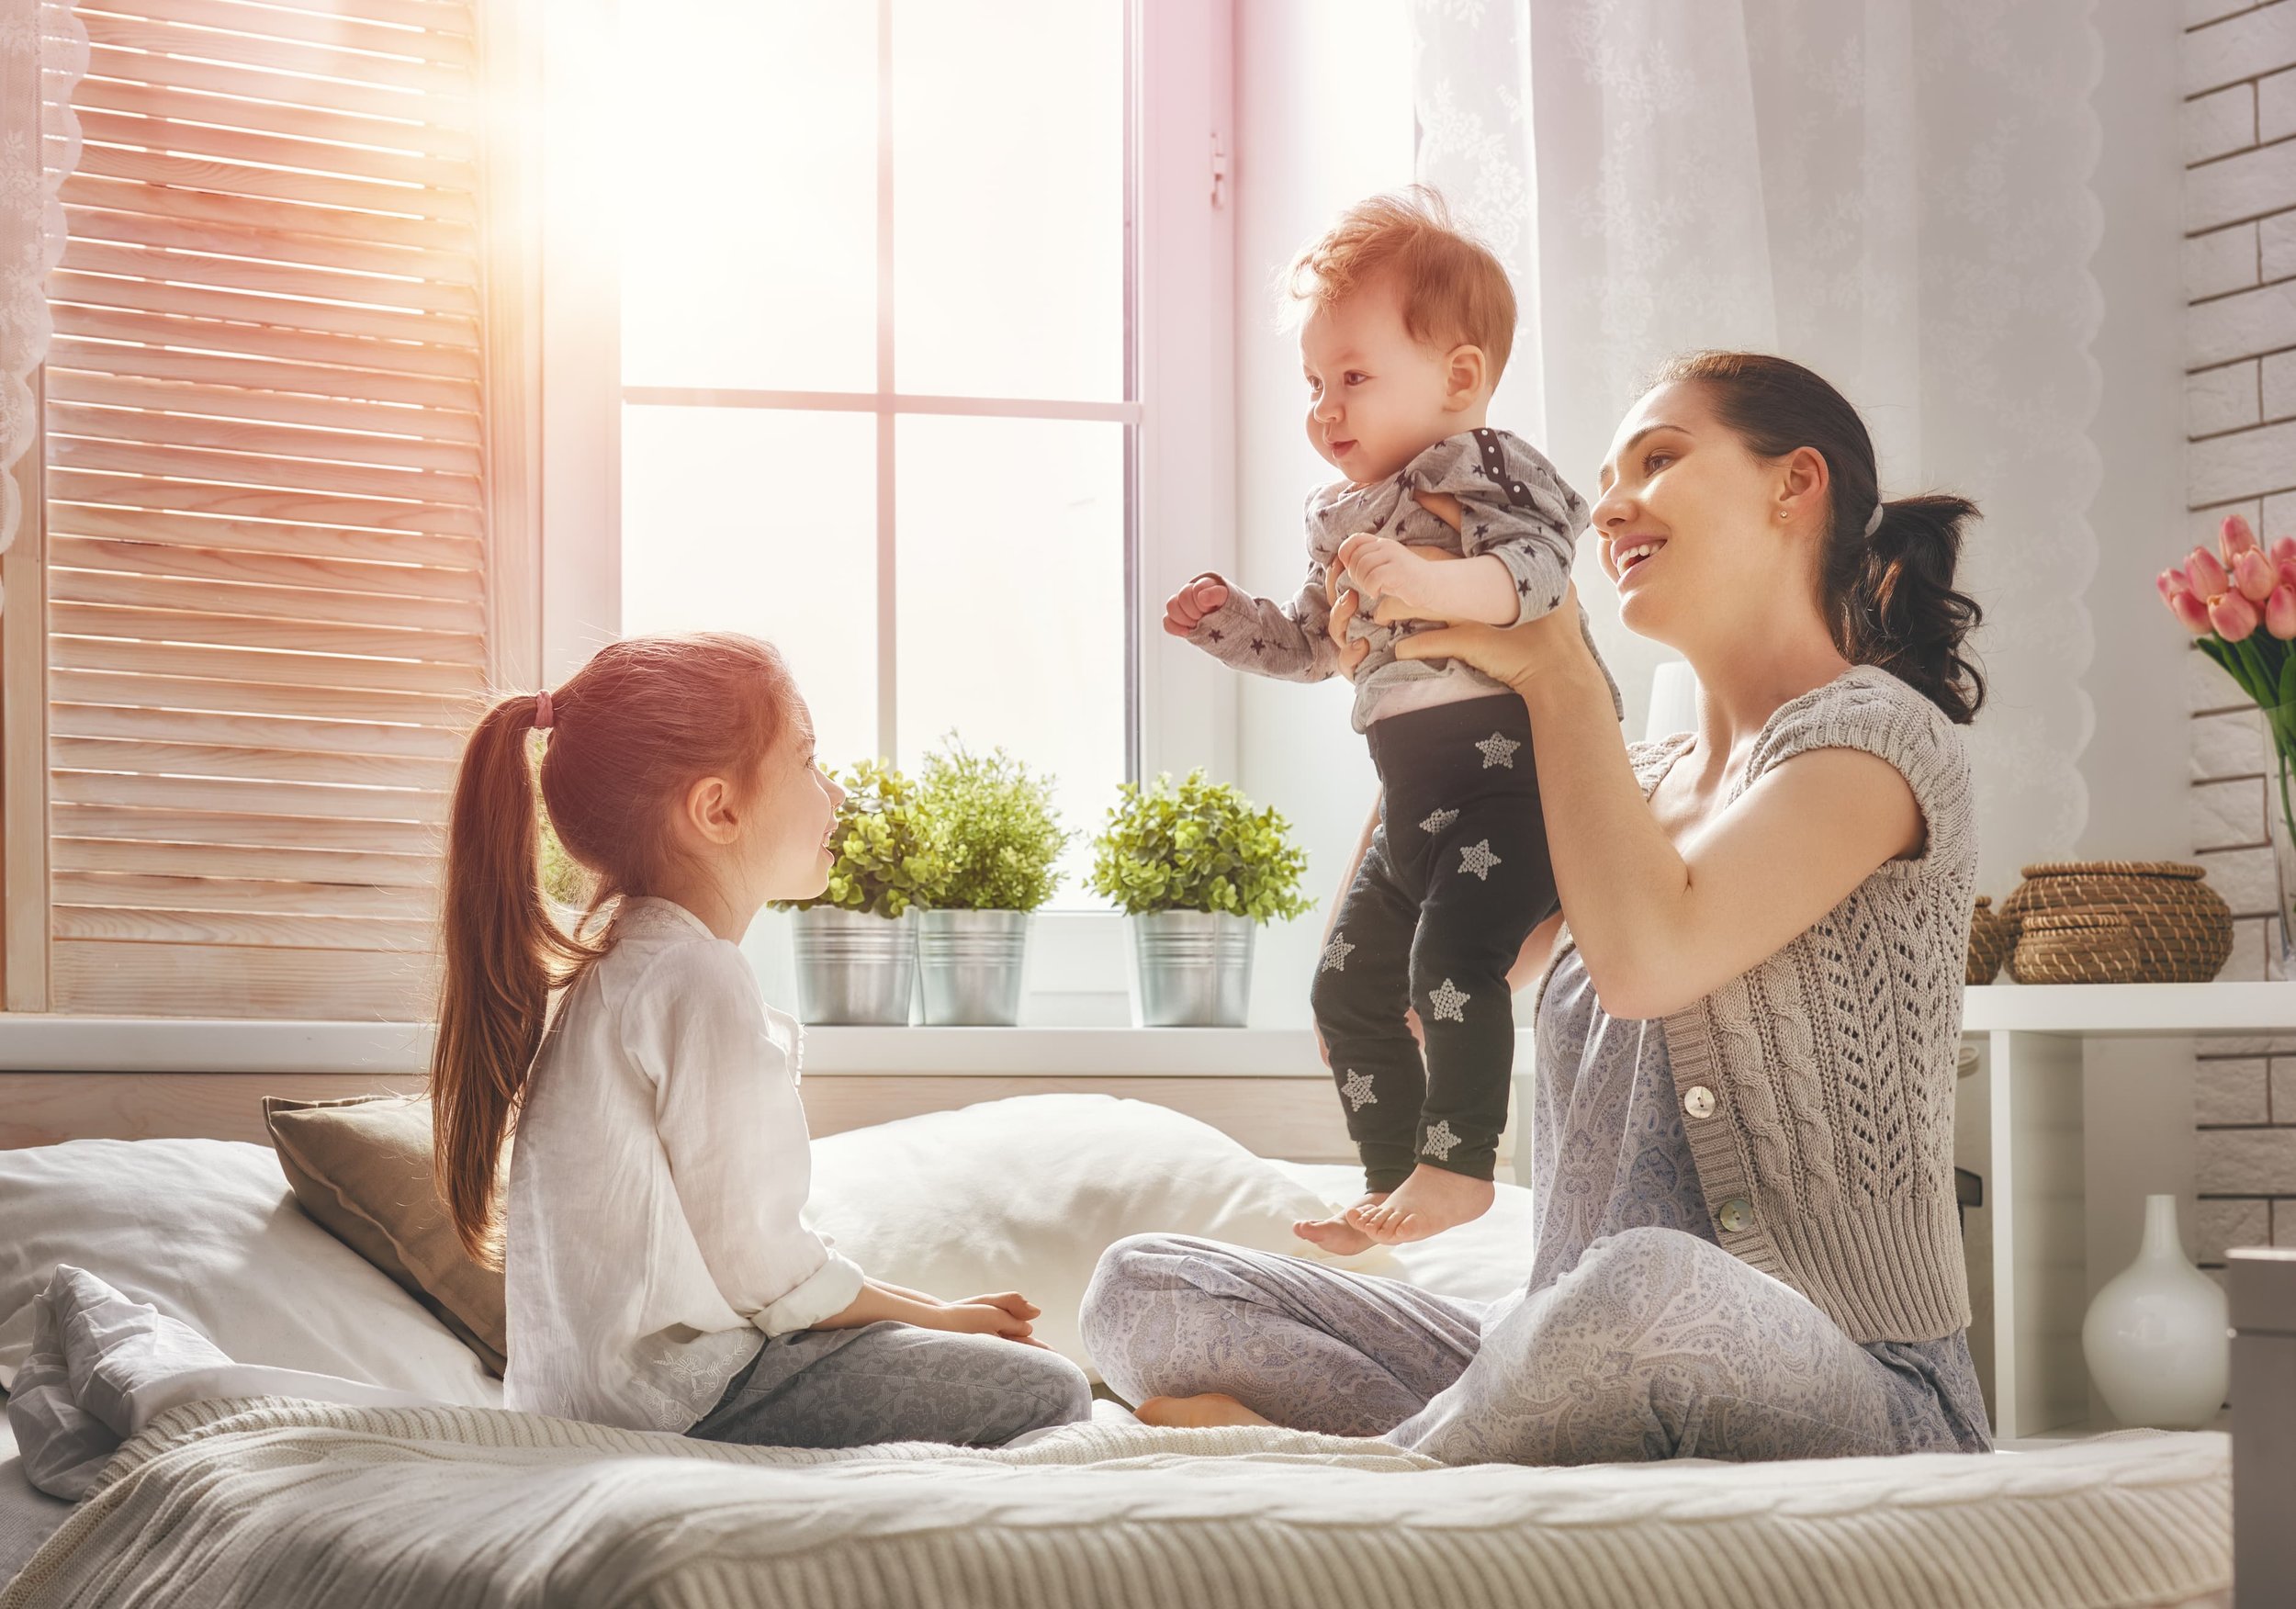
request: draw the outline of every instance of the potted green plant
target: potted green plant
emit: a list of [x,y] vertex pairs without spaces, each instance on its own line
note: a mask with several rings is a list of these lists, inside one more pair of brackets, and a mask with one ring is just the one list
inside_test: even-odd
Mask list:
[[1013,1025],[1018,1021],[1030,913],[1044,905],[1059,881],[1053,867],[1073,836],[1062,829],[1052,804],[1053,778],[1033,772],[998,748],[983,756],[968,750],[951,736],[944,748],[928,756],[919,774],[916,803],[935,840],[940,875],[923,895],[917,919],[925,1020],[931,1025]]
[[944,874],[936,837],[918,806],[915,784],[899,771],[879,761],[863,761],[838,779],[846,791],[831,843],[835,855],[825,893],[813,900],[776,903],[793,912],[800,1018],[809,1024],[906,1026],[916,983],[916,904]]
[[1175,787],[1165,775],[1150,790],[1125,783],[1098,838],[1088,886],[1126,912],[1132,930],[1138,1016],[1144,1026],[1242,1027],[1247,1014],[1255,928],[1277,917],[1294,918],[1311,906],[1298,890],[1306,863],[1283,817],[1272,808],[1257,809],[1232,785],[1209,782],[1199,768]]

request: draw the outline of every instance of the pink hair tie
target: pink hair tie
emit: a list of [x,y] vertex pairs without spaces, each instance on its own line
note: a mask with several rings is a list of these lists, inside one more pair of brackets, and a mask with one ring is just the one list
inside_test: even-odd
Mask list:
[[537,693],[533,728],[537,731],[547,731],[552,727],[554,719],[552,694],[546,690]]

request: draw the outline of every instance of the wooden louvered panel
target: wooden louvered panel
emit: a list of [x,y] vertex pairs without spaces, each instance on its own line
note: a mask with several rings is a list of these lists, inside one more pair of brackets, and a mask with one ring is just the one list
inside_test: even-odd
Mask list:
[[[469,287],[476,283],[472,259],[464,254],[387,243],[288,234],[232,224],[201,223],[88,204],[73,204],[66,208],[68,232],[73,239],[224,256],[243,256],[254,263],[428,280],[441,284]],[[123,197],[133,193],[130,186],[118,190]]]
[[469,286],[369,273],[349,272],[296,263],[253,262],[213,254],[88,239],[68,241],[61,266],[84,273],[159,279],[179,286],[223,286],[240,290],[399,308],[476,319],[478,312],[476,291]]
[[134,379],[179,380],[334,399],[360,400],[428,415],[428,428],[411,433],[429,435],[453,431],[448,439],[476,439],[477,386],[467,382],[130,344],[119,334],[83,341],[65,335],[51,347],[50,372],[61,369],[108,375],[131,366]]
[[432,958],[348,951],[263,949],[202,945],[129,944],[59,940],[51,948],[51,973],[59,998],[72,1003],[67,1009],[86,1014],[197,1018],[287,1018],[322,1020],[419,1020],[429,1015],[434,996]]
[[373,691],[332,685],[312,686],[142,675],[119,669],[96,671],[54,669],[50,675],[50,694],[55,704],[149,711],[166,720],[213,714],[243,716],[248,719],[280,718],[395,725],[445,733],[457,741],[475,718],[479,707],[474,699]]
[[326,784],[355,784],[382,789],[446,791],[454,782],[455,761],[392,754],[345,753],[162,740],[56,736],[50,742],[51,763],[58,770],[96,773]]
[[203,385],[144,377],[59,368],[50,370],[48,394],[52,405],[122,408],[165,417],[172,439],[197,444],[186,432],[204,430],[207,418],[225,420],[236,426],[260,422],[386,438],[391,450],[408,452],[411,462],[435,445],[456,456],[446,467],[479,470],[476,416],[453,411],[402,406],[223,385]]
[[400,152],[437,160],[443,174],[467,172],[476,156],[476,141],[467,129],[357,116],[326,104],[297,105],[244,98],[180,86],[97,77],[84,80],[74,96],[76,107],[257,131],[285,137]]
[[144,738],[53,737],[50,742],[51,763],[57,771],[139,777],[190,778],[252,782],[287,782],[444,793],[453,784],[454,760],[389,754],[289,749]]
[[478,699],[486,683],[479,667],[439,662],[253,652],[206,646],[115,639],[94,640],[51,629],[51,667],[55,669],[125,670],[161,676],[269,683],[290,689],[358,689]]
[[475,121],[470,105],[379,85],[326,80],[191,57],[163,58],[141,50],[95,41],[95,35],[110,29],[92,26],[88,76],[138,82],[163,82],[177,87],[295,107],[337,108],[360,117],[466,129]]
[[[339,720],[314,720],[252,714],[69,703],[60,697],[51,701],[51,737],[210,745],[266,750],[280,749],[344,755],[398,756],[445,766],[449,779],[461,749],[460,733],[438,727]],[[419,785],[444,786],[434,780]]]
[[433,824],[317,816],[295,817],[226,811],[181,810],[59,801],[52,813],[57,838],[232,846],[260,850],[282,844],[302,849],[382,853],[399,857],[434,857],[443,851],[439,830]]
[[[356,625],[70,602],[51,602],[51,631],[80,636],[125,638],[155,643],[270,649],[378,658],[452,662],[476,668],[484,665],[483,639],[475,634]],[[344,666],[346,673],[361,667]]]
[[58,872],[136,873],[176,878],[273,879],[406,891],[434,906],[438,895],[439,863],[435,856],[390,854],[364,850],[262,847],[125,839],[58,838],[53,844],[51,864]]
[[[121,64],[115,52],[152,52],[172,57],[165,76],[176,77],[179,62],[220,63],[347,81],[346,105],[367,99],[385,108],[396,91],[413,103],[405,112],[383,112],[425,121],[448,119],[441,116],[467,98],[468,73],[411,58],[422,37],[401,32],[387,49],[344,50],[258,31],[242,32],[195,24],[168,5],[137,8],[139,12],[165,10],[174,20],[156,21],[87,8],[83,17],[92,47],[103,51],[114,66]],[[107,70],[105,76],[154,77],[150,71],[130,73]]]
[[103,145],[346,175],[366,181],[464,192],[474,188],[470,169],[415,153],[385,151],[188,122],[174,118],[84,108],[79,111],[84,140]]
[[316,173],[240,163],[134,146],[89,143],[84,147],[79,172],[95,177],[177,187],[185,190],[297,203],[358,213],[423,219],[469,227],[476,226],[476,202],[467,190],[409,186],[328,172]]
[[139,19],[161,9],[171,22],[329,47],[337,51],[374,51],[466,68],[475,65],[473,42],[467,33],[433,31],[447,17],[462,21],[458,8],[433,7],[442,17],[411,23],[406,19],[368,20],[331,5],[323,9],[300,9],[243,0],[166,0],[163,8],[108,0],[83,0],[79,9]]
[[434,893],[431,888],[300,882],[276,875],[258,878],[58,872],[51,885],[59,906],[107,906],[139,909],[262,913],[279,912],[324,917],[382,917],[405,921],[427,922],[434,917]]
[[467,601],[474,611],[463,618],[475,624],[484,596],[481,572],[409,564],[385,564],[197,547],[180,543],[107,540],[59,535],[51,545],[51,561],[56,568],[197,578],[365,593],[386,593],[400,599],[452,599]]
[[[479,360],[470,349],[445,343],[431,345],[411,341],[322,332],[208,318],[192,318],[64,301],[54,304],[54,322],[59,334],[224,354],[270,358],[343,369],[371,370],[477,384]],[[106,366],[131,373],[147,372],[131,360]]]
[[258,423],[240,419],[216,419],[153,413],[143,409],[103,408],[52,402],[49,413],[52,433],[64,436],[147,444],[160,438],[169,444],[258,455],[272,458],[307,459],[419,472],[426,478],[418,490],[426,499],[441,495],[429,487],[428,477],[439,475],[460,477],[444,483],[463,489],[456,501],[477,501],[480,458],[477,448],[456,444],[411,441],[400,437]]
[[477,510],[400,502],[171,480],[153,476],[125,476],[57,468],[49,475],[50,494],[56,500],[297,523],[362,525],[378,530],[475,537],[484,534]]
[[314,552],[347,561],[430,565],[462,572],[476,572],[484,560],[480,542],[433,533],[399,532],[206,517],[137,508],[58,502],[51,503],[50,528],[74,535],[286,556]]
[[405,217],[117,179],[91,172],[76,172],[64,181],[60,193],[67,207],[102,208],[194,223],[202,223],[291,235],[306,235],[463,254],[476,253],[476,233],[467,226],[431,219]]
[[72,244],[50,285],[56,328],[46,394],[51,970],[57,1008],[190,1015],[421,1016],[431,999],[442,831],[464,735],[483,703],[488,658],[487,478],[477,33],[470,6],[453,0],[88,0],[91,69],[79,95],[85,149],[62,194]]
[[[184,777],[163,774],[134,775],[57,770],[52,775],[54,800],[65,804],[113,804],[152,809],[178,809],[213,813],[438,825],[445,819],[447,797],[444,793]],[[282,841],[298,841],[290,832]]]
[[[53,428],[50,462],[59,468],[144,475],[163,475],[179,479],[393,500],[412,503],[424,499],[435,504],[475,507],[480,501],[477,478],[423,469],[418,467],[387,467],[286,457],[274,454],[230,452],[158,444],[150,440],[81,438]],[[165,428],[155,422],[151,436]]]
[[[478,348],[475,322],[467,318],[314,301],[171,284],[157,279],[84,274],[63,270],[51,276],[51,300],[58,304],[131,309],[204,321],[260,325],[265,329],[364,337],[399,343],[433,343],[445,347]],[[187,345],[207,343],[186,340],[176,343]]]

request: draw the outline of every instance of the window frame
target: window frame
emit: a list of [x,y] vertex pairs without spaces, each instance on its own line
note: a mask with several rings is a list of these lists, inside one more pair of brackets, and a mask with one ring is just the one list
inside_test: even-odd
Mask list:
[[[607,168],[617,130],[593,108],[613,102],[614,0],[512,0],[533,22],[546,163],[529,176],[539,227],[540,496],[547,538],[506,574],[532,573],[532,633],[544,681],[560,681],[620,631],[620,431],[624,401],[735,400],[748,406],[822,405],[879,415],[878,535],[881,573],[892,558],[890,422],[911,413],[1117,420],[1127,423],[1127,768],[1135,779],[1201,765],[1228,775],[1236,760],[1233,679],[1161,632],[1163,599],[1176,578],[1234,565],[1234,239],[1225,152],[1232,150],[1233,0],[1128,0],[1128,264],[1132,320],[1124,402],[1065,403],[906,396],[892,388],[890,343],[880,341],[874,393],[718,392],[621,385],[618,265],[591,232],[594,190],[585,178]],[[880,734],[891,731],[898,647],[887,586],[878,595]],[[891,206],[889,171],[880,157],[880,211]]]

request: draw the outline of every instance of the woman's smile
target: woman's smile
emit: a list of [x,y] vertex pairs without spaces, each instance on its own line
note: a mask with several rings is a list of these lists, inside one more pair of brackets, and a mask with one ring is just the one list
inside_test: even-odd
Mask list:
[[1617,584],[1623,589],[1630,573],[1639,569],[1660,552],[1666,544],[1666,539],[1661,537],[1638,537],[1616,546],[1614,555],[1614,565],[1617,577]]

